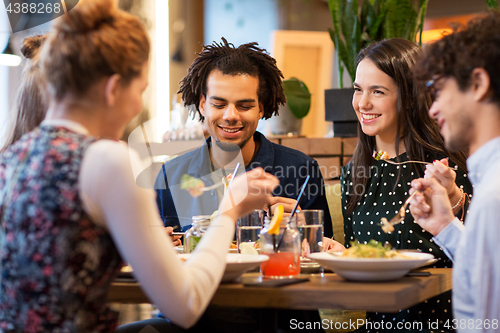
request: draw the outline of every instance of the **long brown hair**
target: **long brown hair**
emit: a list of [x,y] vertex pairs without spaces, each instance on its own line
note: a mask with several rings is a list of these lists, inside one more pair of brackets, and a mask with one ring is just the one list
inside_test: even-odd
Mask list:
[[144,64],[149,59],[150,45],[149,39],[145,29],[138,18],[117,8],[116,1],[112,0],[81,0],[76,7],[55,21],[53,29],[54,33],[48,39],[42,50],[42,72],[47,82],[47,86],[50,97],[58,101],[62,100],[66,96],[82,97],[88,92],[89,88],[101,79],[118,73],[126,84],[140,75]]
[[[379,69],[392,78],[398,87],[397,112],[398,116],[397,131],[395,143],[396,156],[399,162],[399,148],[401,139],[404,143],[408,159],[412,160],[425,161],[426,155],[430,153],[447,156],[462,169],[466,171],[466,156],[462,153],[451,154],[445,147],[436,122],[430,118],[428,111],[432,103],[431,94],[427,89],[423,89],[415,80],[411,70],[415,64],[423,55],[421,48],[416,44],[405,39],[395,38],[373,43],[359,52],[357,61],[358,65],[365,58],[370,59]],[[372,154],[376,147],[375,137],[366,135],[362,130],[361,126],[358,122],[358,136],[359,140],[350,165],[352,177],[353,189],[361,188],[366,189],[370,173],[356,172],[356,170],[368,170],[374,161]],[[348,191],[351,193],[348,201],[347,210],[349,214],[353,212],[358,202],[362,200],[364,194],[356,191]],[[420,165],[412,165],[411,167],[417,176],[423,176],[424,168]],[[399,169],[396,184],[399,180],[401,169]]]
[[24,39],[21,52],[25,58],[24,67],[21,75],[20,84],[17,92],[14,112],[11,119],[12,123],[8,137],[2,151],[10,145],[16,142],[23,135],[31,131],[41,123],[45,116],[47,108],[43,98],[43,79],[41,74],[39,65],[40,57],[40,48],[46,38],[46,35],[38,35],[36,36],[28,37]]

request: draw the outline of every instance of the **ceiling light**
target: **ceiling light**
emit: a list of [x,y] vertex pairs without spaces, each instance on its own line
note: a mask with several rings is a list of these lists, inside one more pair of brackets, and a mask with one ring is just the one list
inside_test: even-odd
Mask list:
[[0,55],[0,65],[9,66],[16,67],[14,66],[19,66],[21,62],[21,57],[15,54],[12,49],[10,41],[10,37],[7,45],[3,51]]

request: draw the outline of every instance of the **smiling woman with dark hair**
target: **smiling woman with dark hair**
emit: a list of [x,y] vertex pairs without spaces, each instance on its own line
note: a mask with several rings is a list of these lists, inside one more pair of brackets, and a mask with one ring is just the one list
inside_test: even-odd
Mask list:
[[[434,267],[451,267],[452,263],[438,246],[431,240],[432,236],[417,225],[408,210],[404,221],[394,226],[395,230],[386,234],[380,227],[381,218],[393,218],[409,195],[411,181],[421,176],[434,177],[446,188],[451,205],[458,217],[464,219],[468,204],[466,193],[471,194],[472,189],[466,175],[464,154],[451,154],[446,150],[436,122],[429,117],[428,110],[432,101],[431,94],[414,80],[411,69],[422,54],[420,47],[414,43],[403,39],[391,39],[371,44],[360,52],[354,85],[353,106],[359,120],[358,129],[359,141],[351,162],[343,168],[341,177],[343,214],[346,245],[354,241],[365,243],[372,239],[399,249],[416,249],[433,254],[438,261]],[[394,323],[402,321],[415,321],[425,323],[430,320],[451,318],[450,294],[448,293],[396,314],[379,314],[368,313],[368,319],[373,322],[390,321]],[[379,151],[385,152],[384,160],[377,160],[372,155]],[[410,161],[422,161],[431,163],[426,166],[416,163],[403,163]],[[448,164],[460,167],[456,172],[448,169]]]

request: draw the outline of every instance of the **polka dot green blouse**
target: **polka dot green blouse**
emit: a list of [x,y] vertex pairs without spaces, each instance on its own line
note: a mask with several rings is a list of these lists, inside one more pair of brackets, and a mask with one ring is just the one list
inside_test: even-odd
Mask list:
[[[352,172],[350,164],[343,168],[341,177],[342,193],[342,208],[344,220],[344,226],[346,247],[349,247],[351,241],[357,241],[365,243],[372,239],[383,243],[387,242],[396,249],[419,249],[425,252],[432,253],[438,260],[437,267],[446,267],[450,262],[442,251],[432,240],[432,235],[425,231],[415,222],[407,207],[405,220],[396,226],[392,233],[384,233],[380,226],[380,221],[383,216],[390,220],[398,211],[408,196],[412,180],[419,177],[411,168],[410,164],[398,165],[390,164],[382,160],[378,161],[374,160],[374,164],[367,173],[372,175],[363,193],[363,199],[357,205],[352,214],[347,214],[347,208],[348,196],[356,190],[352,186]],[[472,187],[464,171],[458,170],[456,183],[471,196]],[[406,153],[400,155],[400,161],[408,161]],[[401,174],[396,184],[399,170]],[[396,157],[391,160],[396,161]]]
[[[419,177],[410,164],[398,165],[393,165],[382,160],[378,161],[374,160],[374,164],[367,171],[371,177],[365,189],[353,188],[351,164],[344,167],[341,174],[342,198],[342,206],[346,247],[350,246],[350,241],[358,241],[365,244],[372,239],[384,243],[388,242],[395,249],[417,249],[434,255],[438,260],[432,267],[452,267],[452,262],[447,257],[439,246],[433,242],[432,235],[421,228],[415,221],[407,208],[404,221],[397,225],[392,233],[384,233],[381,228],[380,221],[382,217],[389,219],[396,215],[398,211],[408,196],[412,180]],[[416,320],[424,322],[438,318],[440,322],[444,322],[447,318],[451,318],[451,293],[447,292],[410,309],[406,309],[396,314],[368,314],[368,318],[375,320]],[[472,197],[472,187],[464,171],[458,170],[456,184]],[[355,190],[360,191],[355,193],[363,193],[362,200],[358,202],[353,213],[347,214],[347,208],[348,198]],[[442,157],[436,156],[428,156],[427,161],[431,162]],[[408,161],[406,153],[399,156],[401,161]],[[468,201],[466,201],[465,211],[468,206]],[[457,216],[462,217],[461,211]],[[392,161],[397,162],[394,157]],[[398,172],[400,173],[398,182]]]

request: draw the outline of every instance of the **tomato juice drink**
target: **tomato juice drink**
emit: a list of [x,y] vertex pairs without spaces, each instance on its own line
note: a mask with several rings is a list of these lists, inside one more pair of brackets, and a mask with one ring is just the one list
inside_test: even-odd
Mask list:
[[284,277],[298,275],[300,272],[300,253],[288,252],[278,252],[274,253],[262,253],[269,256],[269,260],[261,264],[261,273],[266,277]]

